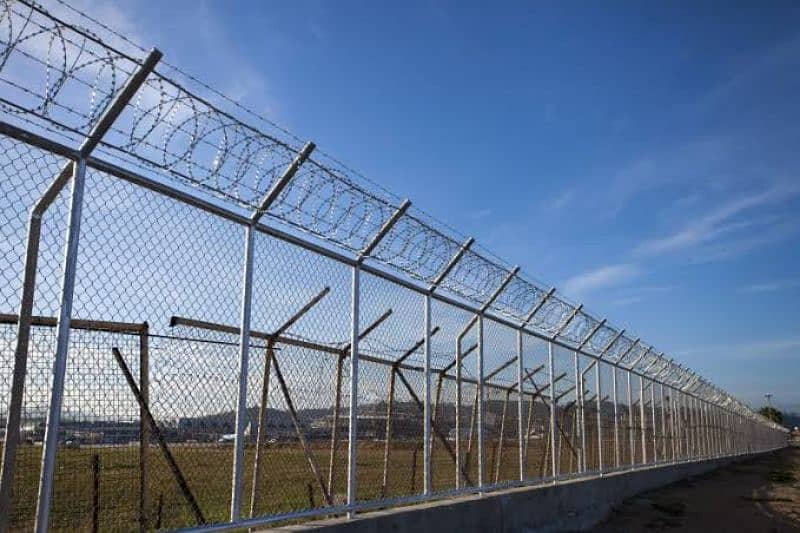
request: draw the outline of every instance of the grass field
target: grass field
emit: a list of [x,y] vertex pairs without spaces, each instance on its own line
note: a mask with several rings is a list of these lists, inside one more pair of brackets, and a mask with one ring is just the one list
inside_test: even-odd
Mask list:
[[[133,531],[139,528],[139,467],[138,446],[85,446],[78,448],[61,447],[58,454],[51,523],[53,529],[64,531],[91,531],[93,520],[93,456],[100,456],[98,521],[101,531]],[[269,444],[267,450],[260,500],[255,515],[283,513],[324,506],[324,499],[300,446],[296,443]],[[229,515],[233,447],[229,445],[203,444],[170,444],[170,448],[208,523],[226,521]],[[149,495],[148,522],[151,529],[165,529],[194,525],[196,521],[158,448],[153,445],[150,449],[148,491]],[[20,447],[15,488],[12,530],[30,530],[34,519],[41,450],[39,446]],[[422,489],[423,464],[419,442],[398,441],[392,444],[385,496],[392,497],[419,494]],[[384,442],[362,441],[357,449],[358,499],[363,502],[382,498]],[[441,442],[436,440],[432,459],[433,491],[442,491],[455,488],[455,465]],[[550,472],[547,439],[531,439],[526,469],[529,477],[533,479]],[[518,478],[516,437],[506,437],[497,482],[512,481]],[[347,442],[342,442],[337,456],[332,495],[335,503],[344,503],[346,491]],[[245,454],[243,516],[250,515],[254,447],[246,447]],[[494,483],[497,470],[495,462],[498,440],[486,440],[485,483]],[[329,442],[312,442],[312,451],[323,477],[327,483],[329,460]],[[561,474],[575,472],[575,459],[564,440],[560,465]],[[597,460],[593,437],[589,434],[587,465],[591,469]],[[613,460],[613,440],[604,442],[605,465],[610,465]],[[473,482],[477,480],[477,459],[473,452],[467,472]]]
[[[54,530],[92,530],[93,475],[91,464],[94,454],[100,457],[99,492],[99,524],[102,531],[130,531],[138,529],[139,489],[138,447],[84,447],[78,448],[61,448],[58,454],[51,523]],[[324,499],[299,445],[270,445],[265,461],[265,472],[257,514],[272,514],[323,506]],[[216,445],[169,445],[208,522],[226,521],[229,515],[233,447]],[[159,450],[154,445],[150,450],[148,490],[150,495],[149,521],[151,528],[155,528],[160,510],[162,529],[195,524],[195,520]],[[41,450],[38,446],[20,447],[15,485],[12,529],[29,531],[34,519]],[[423,470],[421,450],[414,452],[419,443],[398,443],[392,446],[388,476],[387,497],[411,495],[421,493]],[[379,499],[382,492],[384,447],[382,442],[362,442],[358,450],[358,498],[363,501]],[[437,491],[454,488],[454,462],[438,442],[432,459],[433,487]],[[343,503],[346,492],[347,442],[343,442],[338,452],[332,493],[335,503]],[[500,480],[511,480],[517,477],[517,449],[508,439],[506,443],[501,464]],[[243,514],[249,515],[254,447],[246,448],[245,488]],[[329,458],[329,444],[320,442],[313,445],[313,451],[323,477],[327,481]],[[531,470],[538,470],[542,453],[537,443],[531,445],[529,460]],[[473,481],[477,479],[477,461],[473,456],[468,474]],[[495,466],[491,460],[486,463],[487,478],[494,479]]]

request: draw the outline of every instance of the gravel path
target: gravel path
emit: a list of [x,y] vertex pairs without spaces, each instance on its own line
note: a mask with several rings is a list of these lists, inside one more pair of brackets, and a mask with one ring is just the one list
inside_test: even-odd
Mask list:
[[707,474],[682,481],[670,486],[637,496],[623,503],[606,522],[598,526],[594,531],[607,532],[651,531],[695,531],[707,533],[726,532],[800,532],[800,446],[795,446],[763,457],[729,466]]

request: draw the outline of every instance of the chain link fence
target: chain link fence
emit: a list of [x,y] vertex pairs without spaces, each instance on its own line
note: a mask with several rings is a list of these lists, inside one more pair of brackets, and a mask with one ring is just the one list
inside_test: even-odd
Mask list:
[[165,530],[216,524],[219,529],[275,524],[521,485],[531,485],[640,467],[765,451],[785,445],[786,434],[717,387],[640,341],[573,303],[288,132],[245,109],[88,16],[57,0],[46,8],[31,1],[0,1],[0,350],[0,402],[3,443],[0,530]]

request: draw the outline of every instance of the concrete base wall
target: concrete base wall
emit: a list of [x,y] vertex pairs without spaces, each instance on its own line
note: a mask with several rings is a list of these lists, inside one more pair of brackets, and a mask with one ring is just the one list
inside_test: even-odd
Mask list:
[[473,531],[555,531],[588,529],[605,519],[613,508],[626,499],[639,493],[670,484],[682,479],[710,471],[735,461],[744,460],[752,456],[740,457],[655,467],[644,470],[612,473],[599,478],[578,479],[545,486],[518,488],[478,495],[455,498],[400,508],[362,514],[350,520],[342,518],[312,522],[298,526],[280,528],[281,531],[307,531],[321,529],[337,533],[382,533],[407,531],[443,533]]

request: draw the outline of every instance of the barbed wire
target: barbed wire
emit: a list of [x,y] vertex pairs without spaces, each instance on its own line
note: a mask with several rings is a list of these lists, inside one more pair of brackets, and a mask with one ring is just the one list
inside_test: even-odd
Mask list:
[[[99,152],[138,167],[144,166],[237,207],[253,210],[299,150],[301,138],[173,65],[161,63],[172,77],[159,70],[152,74],[103,140]],[[79,22],[65,21],[35,2],[3,0],[0,6],[0,80],[11,92],[0,99],[0,105],[10,119],[36,124],[49,132],[77,139],[90,129],[136,66],[146,50],[130,38],[62,0],[54,1]],[[396,195],[320,150],[299,171],[266,214],[273,220],[359,254],[398,208]],[[599,320],[561,295],[551,295],[544,284],[517,273],[491,304],[492,310],[562,341],[598,355],[620,330],[607,324],[598,330]],[[433,283],[464,243],[456,231],[414,207],[403,215],[370,256],[418,281]],[[501,287],[511,267],[481,246],[465,251],[453,270],[441,280],[441,287],[472,303],[482,305]],[[267,131],[241,119],[195,92],[195,87],[220,100],[266,127]],[[607,352],[617,363],[634,343],[633,336],[623,334]],[[643,356],[654,348],[639,344],[625,360],[637,362],[637,371],[651,366],[652,359]],[[121,51],[122,42],[130,51]]]

